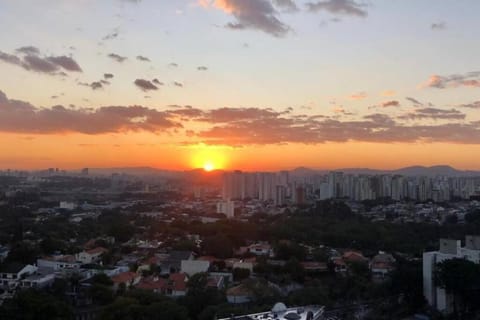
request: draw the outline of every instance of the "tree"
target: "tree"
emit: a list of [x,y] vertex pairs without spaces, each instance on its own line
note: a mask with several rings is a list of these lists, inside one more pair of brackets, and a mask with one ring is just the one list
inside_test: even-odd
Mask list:
[[250,277],[250,271],[249,269],[241,268],[234,268],[232,274],[233,272],[233,277],[234,281],[240,281],[246,279]]
[[218,235],[208,237],[204,239],[203,246],[204,252],[208,255],[212,255],[219,258],[228,258],[232,256],[233,252],[233,245],[231,241],[228,237],[223,234],[216,234]]
[[73,315],[69,306],[62,301],[49,294],[31,289],[23,291],[20,291],[11,299],[6,300],[0,307],[0,320],[62,320],[73,319]]
[[457,316],[459,312],[462,319],[464,318],[466,314],[478,308],[478,304],[480,300],[480,269],[479,265],[464,259],[456,258],[437,263],[435,271],[435,277],[436,281],[440,287],[445,289],[448,294],[452,294],[453,300],[454,315]]
[[92,276],[92,285],[89,290],[91,296],[94,301],[102,305],[111,304],[114,299],[114,294],[112,286],[113,284],[112,280],[109,277],[102,273]]
[[133,319],[148,320],[188,320],[187,310],[173,301],[169,298],[148,292],[135,291],[125,297],[119,297],[112,303],[106,306],[100,316],[98,320],[129,320]]
[[196,319],[202,311],[208,306],[212,306],[217,305],[222,303],[226,300],[224,295],[215,288],[208,287],[208,275],[205,273],[198,273],[189,278],[187,285],[188,290],[185,297],[181,301],[184,306],[188,309],[190,317],[193,319]]

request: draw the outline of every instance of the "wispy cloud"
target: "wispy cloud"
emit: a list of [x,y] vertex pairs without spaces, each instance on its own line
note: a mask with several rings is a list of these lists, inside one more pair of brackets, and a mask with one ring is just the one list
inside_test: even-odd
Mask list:
[[128,58],[115,53],[111,53],[107,55],[109,56],[108,57],[120,63],[122,63],[126,60],[128,59]]
[[278,8],[287,12],[295,12],[299,11],[299,9],[295,2],[292,0],[273,0],[273,4]]
[[146,62],[150,62],[151,60],[147,57],[139,55],[135,58],[139,61]]
[[323,11],[328,12],[332,14],[339,15],[350,16],[365,17],[369,14],[366,9],[367,5],[353,0],[324,0],[326,1],[309,2],[306,4],[307,8],[310,12],[316,12]]
[[434,30],[443,30],[447,28],[447,26],[445,22],[438,22],[436,23],[432,23],[431,25],[431,29]]
[[475,71],[464,74],[456,74],[447,76],[433,75],[424,83],[419,86],[422,88],[434,88],[441,89],[459,87],[480,87],[480,71]]

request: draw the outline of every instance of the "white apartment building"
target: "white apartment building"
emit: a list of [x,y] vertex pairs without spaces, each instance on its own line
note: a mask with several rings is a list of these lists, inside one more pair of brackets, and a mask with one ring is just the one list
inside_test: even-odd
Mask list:
[[444,289],[436,286],[434,276],[435,268],[436,264],[446,260],[457,258],[462,258],[476,263],[480,263],[480,236],[466,236],[465,245],[463,248],[460,240],[440,239],[440,248],[438,251],[426,252],[423,253],[423,289],[424,295],[430,305],[439,311],[447,314],[452,312],[453,308],[453,304],[452,297],[446,293]]

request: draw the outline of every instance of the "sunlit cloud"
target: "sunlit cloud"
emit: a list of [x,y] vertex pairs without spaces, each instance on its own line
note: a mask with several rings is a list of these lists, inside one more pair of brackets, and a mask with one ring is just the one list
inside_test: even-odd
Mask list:
[[290,31],[290,27],[278,19],[277,13],[271,2],[268,0],[199,0],[199,4],[206,8],[214,7],[231,15],[235,18],[235,21],[229,23],[224,27],[234,30],[253,29],[262,31],[276,37],[283,37]]

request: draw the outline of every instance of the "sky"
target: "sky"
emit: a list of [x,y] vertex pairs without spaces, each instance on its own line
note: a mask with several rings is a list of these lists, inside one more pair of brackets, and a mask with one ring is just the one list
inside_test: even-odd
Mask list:
[[460,169],[480,169],[480,44],[478,40],[480,1],[472,0],[83,0],[0,0],[0,168],[20,169],[147,166],[176,170],[208,166],[223,169],[262,170],[282,170],[302,166],[325,169],[356,167],[390,169],[413,165],[450,165]]

